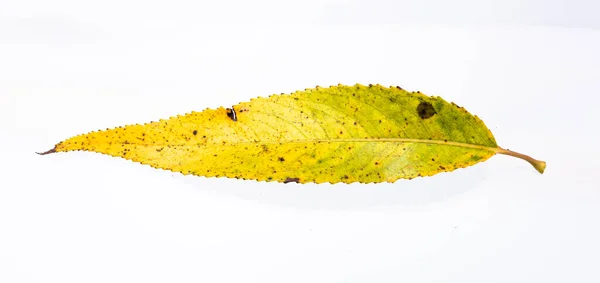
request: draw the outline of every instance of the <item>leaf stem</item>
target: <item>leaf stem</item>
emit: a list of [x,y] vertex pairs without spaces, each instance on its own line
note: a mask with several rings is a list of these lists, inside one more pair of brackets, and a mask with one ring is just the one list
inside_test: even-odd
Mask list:
[[543,174],[544,171],[546,167],[546,162],[538,160],[535,159],[527,155],[523,154],[513,151],[499,147],[498,148],[496,152],[498,152],[497,153],[511,156],[522,159],[530,163],[539,173]]

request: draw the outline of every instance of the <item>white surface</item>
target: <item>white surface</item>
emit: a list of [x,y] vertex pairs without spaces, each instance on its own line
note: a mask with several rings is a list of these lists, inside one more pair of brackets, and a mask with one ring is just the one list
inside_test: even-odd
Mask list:
[[[0,282],[600,282],[600,247],[600,188],[596,174],[600,163],[598,124],[599,118],[600,30],[594,2],[532,1],[458,1],[455,7],[436,0],[443,13],[413,1],[372,3],[328,1],[321,4],[227,3],[217,6],[179,2],[161,4],[129,1],[104,1],[94,4],[77,1],[3,1],[0,5],[0,147]],[[87,152],[36,156],[67,137],[97,129],[148,121],[210,107],[229,105],[255,97],[336,83],[398,85],[456,102],[484,120],[501,145],[549,162],[544,176],[520,160],[501,155],[469,168],[432,177],[379,185],[289,185],[185,176]]]

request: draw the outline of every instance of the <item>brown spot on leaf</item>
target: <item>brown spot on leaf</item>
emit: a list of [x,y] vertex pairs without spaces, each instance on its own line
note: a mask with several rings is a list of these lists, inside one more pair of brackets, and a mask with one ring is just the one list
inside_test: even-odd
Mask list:
[[193,135],[197,135],[198,131],[196,130],[194,130],[193,133]]
[[283,182],[284,183],[299,183],[300,179],[298,178],[291,178],[290,177],[286,178]]
[[262,152],[269,152],[269,149],[268,145],[264,144],[260,147],[262,147]]
[[279,156],[278,161],[282,162],[285,161],[284,157],[280,157]]
[[431,103],[423,101],[417,106],[417,112],[420,118],[422,119],[426,119],[430,118],[436,114],[436,112],[434,108]]

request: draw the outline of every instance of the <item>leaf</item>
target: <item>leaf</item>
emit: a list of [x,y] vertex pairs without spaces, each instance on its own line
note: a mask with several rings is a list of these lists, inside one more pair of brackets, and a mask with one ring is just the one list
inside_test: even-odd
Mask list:
[[428,176],[469,166],[486,160],[497,153],[514,156],[528,161],[542,174],[546,163],[499,147],[490,131],[478,117],[470,114],[463,108],[437,97],[429,97],[418,92],[408,92],[398,87],[368,86],[359,85],[351,86],[338,85],[327,88],[308,89],[288,95],[274,95],[267,98],[259,98],[227,108],[209,109],[142,125],[132,125],[88,133],[65,140],[43,154],[80,150],[98,152],[139,162],[154,167],[198,176],[235,178],[284,182],[347,183],[393,182],[401,178],[410,179],[419,176]]

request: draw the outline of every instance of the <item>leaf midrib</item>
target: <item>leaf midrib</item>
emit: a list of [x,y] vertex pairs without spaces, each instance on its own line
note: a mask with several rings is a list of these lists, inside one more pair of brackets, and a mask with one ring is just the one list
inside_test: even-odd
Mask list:
[[[363,143],[374,142],[395,143],[393,142],[410,143],[421,143],[439,145],[460,147],[491,151],[491,152],[498,153],[502,151],[502,149],[498,147],[493,147],[443,140],[428,140],[420,139],[398,138],[351,138],[349,139],[306,139],[298,140],[276,141],[247,141],[229,142],[224,144],[220,143],[199,144],[204,147],[222,147],[239,145],[270,144],[302,143],[347,143],[358,142]],[[164,146],[177,147],[193,147],[200,146],[197,144],[182,144],[178,145],[170,143],[171,144],[159,144],[155,143],[146,145],[135,143],[129,143],[130,145],[153,146],[160,147]]]

